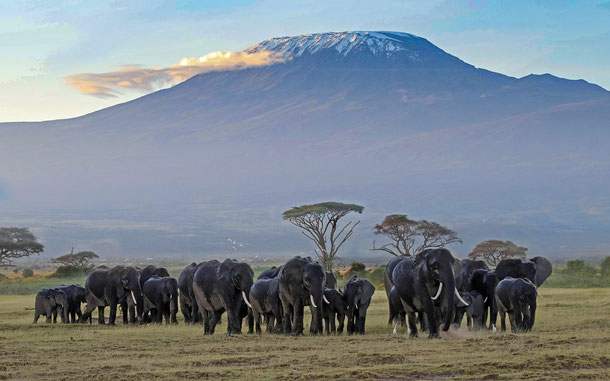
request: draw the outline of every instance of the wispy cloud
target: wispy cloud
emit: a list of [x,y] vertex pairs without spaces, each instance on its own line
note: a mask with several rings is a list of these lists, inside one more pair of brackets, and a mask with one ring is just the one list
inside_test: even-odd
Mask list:
[[181,59],[179,63],[164,67],[158,67],[146,68],[139,65],[128,65],[118,70],[105,73],[83,73],[70,75],[64,78],[67,85],[77,88],[81,93],[102,98],[110,98],[120,96],[121,90],[128,89],[149,92],[163,86],[176,84],[201,73],[218,70],[237,70],[252,67],[263,66],[286,61],[283,57],[267,51],[252,53],[242,52],[216,51],[201,57],[185,58]]

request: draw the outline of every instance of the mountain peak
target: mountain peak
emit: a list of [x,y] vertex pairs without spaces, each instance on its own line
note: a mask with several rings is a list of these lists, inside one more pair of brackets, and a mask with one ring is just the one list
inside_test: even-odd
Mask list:
[[384,31],[349,31],[345,32],[335,32],[307,34],[291,37],[283,37],[271,38],[251,47],[246,49],[247,52],[271,51],[294,57],[313,54],[325,50],[332,50],[344,57],[352,52],[365,50],[374,55],[384,55],[389,56],[397,52],[409,51],[409,58],[414,61],[420,61],[419,52],[413,48],[413,43],[428,41],[420,37],[408,33]]

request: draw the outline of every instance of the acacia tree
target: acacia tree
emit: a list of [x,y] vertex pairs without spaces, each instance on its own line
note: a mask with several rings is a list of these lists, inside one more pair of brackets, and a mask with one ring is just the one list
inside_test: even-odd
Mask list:
[[8,227],[10,228],[0,228],[0,266],[11,266],[13,259],[24,257],[27,257],[33,254],[38,254],[42,252],[44,248],[44,246],[38,242],[37,237],[26,228]]
[[334,263],[337,259],[337,253],[341,247],[353,233],[354,228],[361,222],[350,221],[340,227],[339,221],[348,214],[354,212],[361,214],[364,208],[363,206],[333,202],[326,202],[317,204],[298,206],[283,212],[283,219],[302,229],[302,234],[314,242],[316,246],[314,250],[326,271],[332,272]]
[[92,251],[81,251],[75,254],[72,249],[71,253],[62,256],[54,259],[53,262],[56,263],[68,266],[73,266],[82,269],[88,269],[90,260],[100,257]]
[[395,256],[408,256],[413,255],[422,250],[428,248],[432,248],[443,247],[451,243],[462,242],[456,232],[435,222],[424,220],[417,221],[410,219],[404,214],[387,215],[382,222],[374,226],[373,230],[376,235],[382,235],[390,239],[392,242],[385,244],[380,247],[376,247],[374,241],[372,250],[379,251],[383,251]]
[[491,266],[496,266],[502,259],[521,258],[526,256],[527,248],[518,246],[510,241],[492,240],[487,240],[478,244],[468,256],[471,260],[482,260]]

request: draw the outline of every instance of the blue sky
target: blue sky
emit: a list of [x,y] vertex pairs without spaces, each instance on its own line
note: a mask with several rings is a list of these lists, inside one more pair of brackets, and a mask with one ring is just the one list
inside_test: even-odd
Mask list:
[[185,0],[167,1],[44,1],[4,1],[0,5],[0,121],[44,120],[76,116],[140,96],[142,92],[125,90],[119,97],[102,98],[85,95],[66,84],[64,77],[79,73],[101,73],[121,69],[124,65],[165,66],[177,63],[184,57],[199,57],[214,51],[236,51],[271,37],[330,31],[363,30],[396,30],[420,35],[450,53],[476,66],[518,77],[533,73],[548,73],[574,79],[582,78],[610,89],[610,1],[475,1],[282,1],[278,0],[204,1]]

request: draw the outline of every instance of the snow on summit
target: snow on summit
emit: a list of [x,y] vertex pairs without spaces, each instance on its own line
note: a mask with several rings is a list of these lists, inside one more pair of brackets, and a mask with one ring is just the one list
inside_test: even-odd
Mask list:
[[[407,40],[423,40],[422,38],[411,34],[398,32],[377,32],[355,31],[349,32],[308,34],[292,37],[284,37],[272,38],[264,41],[247,49],[246,52],[252,53],[265,50],[290,55],[294,57],[299,57],[306,54],[313,54],[322,49],[334,49],[339,55],[346,56],[351,50],[367,50],[376,55],[384,54],[388,56],[395,52],[409,50],[405,43]],[[417,52],[412,52],[410,59],[417,61],[418,57]]]

